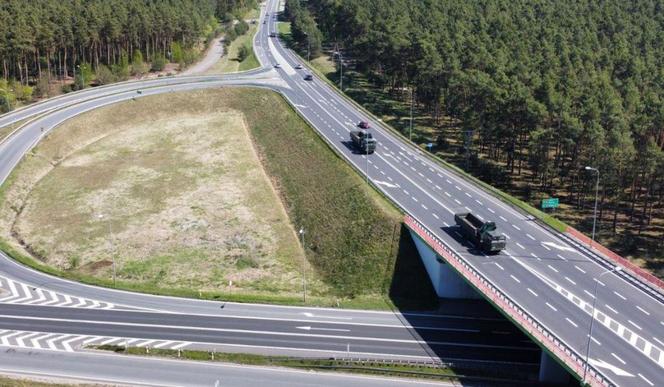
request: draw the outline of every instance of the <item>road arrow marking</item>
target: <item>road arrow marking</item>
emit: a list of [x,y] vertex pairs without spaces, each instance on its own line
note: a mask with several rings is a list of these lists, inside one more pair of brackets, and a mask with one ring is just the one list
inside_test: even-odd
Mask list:
[[542,242],[542,245],[546,246],[555,248],[559,250],[566,251],[575,252],[581,254],[575,249],[564,245],[560,245],[552,242]]
[[312,318],[324,318],[333,319],[348,320],[352,320],[352,317],[346,317],[328,316],[314,315],[313,313],[307,312],[303,312],[302,314],[307,317]]
[[349,329],[345,329],[325,328],[320,328],[308,326],[300,326],[302,327],[297,327],[295,328],[304,330],[308,331],[313,330],[327,331],[346,332],[350,332],[350,330]]
[[396,188],[401,187],[397,184],[393,184],[388,182],[382,181],[380,181],[374,180],[374,183],[385,186],[391,188]]
[[634,377],[634,375],[618,367],[606,362],[601,360],[589,359],[589,363],[594,366],[607,369],[619,376]]

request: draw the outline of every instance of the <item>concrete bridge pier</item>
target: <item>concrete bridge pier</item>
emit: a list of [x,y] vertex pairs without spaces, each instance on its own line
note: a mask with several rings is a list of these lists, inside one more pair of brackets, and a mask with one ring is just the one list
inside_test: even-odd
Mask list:
[[409,229],[410,233],[438,297],[442,298],[457,299],[480,299],[483,297],[471,286],[424,241],[413,231]]
[[[409,229],[410,233],[438,297],[452,299],[481,299],[483,297],[422,239],[413,231]],[[549,355],[546,351],[542,350],[540,360],[539,381],[549,384],[564,384],[568,383],[570,375],[567,370]]]

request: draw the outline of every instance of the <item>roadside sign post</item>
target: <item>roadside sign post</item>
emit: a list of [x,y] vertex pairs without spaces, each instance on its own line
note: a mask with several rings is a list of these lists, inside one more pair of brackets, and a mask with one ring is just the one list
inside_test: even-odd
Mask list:
[[558,207],[559,205],[559,198],[549,198],[545,199],[542,199],[541,203],[541,207],[543,210],[550,209],[554,209]]

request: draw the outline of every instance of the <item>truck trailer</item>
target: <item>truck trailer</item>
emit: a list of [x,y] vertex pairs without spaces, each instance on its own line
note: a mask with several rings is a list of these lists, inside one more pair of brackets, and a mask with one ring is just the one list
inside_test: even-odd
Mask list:
[[370,154],[374,152],[376,148],[376,141],[373,137],[371,133],[366,130],[358,130],[350,132],[350,137],[355,147],[359,149],[363,153]]
[[471,213],[457,213],[455,216],[455,222],[461,229],[463,235],[481,249],[485,254],[496,254],[505,248],[506,244],[506,239],[504,235],[497,235],[495,223],[490,221],[484,222]]

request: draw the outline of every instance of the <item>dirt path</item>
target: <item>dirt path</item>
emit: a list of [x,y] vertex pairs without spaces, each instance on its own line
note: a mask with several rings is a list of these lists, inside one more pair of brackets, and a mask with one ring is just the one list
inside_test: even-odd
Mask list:
[[193,75],[203,73],[211,68],[216,62],[220,60],[224,53],[224,37],[218,37],[212,42],[203,59],[197,63],[177,75],[178,76]]

